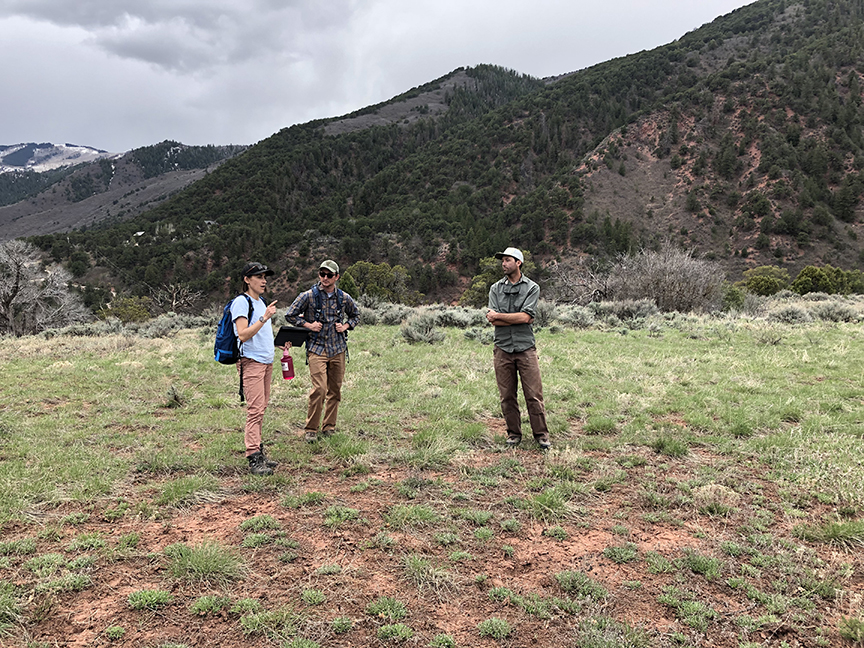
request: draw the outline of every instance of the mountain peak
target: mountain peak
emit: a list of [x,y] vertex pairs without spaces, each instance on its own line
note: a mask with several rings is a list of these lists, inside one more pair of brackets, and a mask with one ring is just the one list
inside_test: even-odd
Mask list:
[[0,145],[0,173],[5,173],[19,171],[31,171],[42,172],[93,161],[103,158],[116,156],[115,154],[91,147],[73,144],[35,143],[30,142],[12,145]]

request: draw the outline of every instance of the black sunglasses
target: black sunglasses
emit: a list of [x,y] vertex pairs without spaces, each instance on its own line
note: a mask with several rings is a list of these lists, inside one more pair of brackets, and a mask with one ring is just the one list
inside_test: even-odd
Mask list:
[[319,277],[333,278],[336,275],[333,273],[321,270],[319,270]]

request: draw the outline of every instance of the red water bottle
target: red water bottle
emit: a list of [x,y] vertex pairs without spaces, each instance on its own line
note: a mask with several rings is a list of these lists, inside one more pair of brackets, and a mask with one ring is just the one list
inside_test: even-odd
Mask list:
[[283,379],[288,380],[293,379],[295,376],[293,362],[293,360],[286,347],[283,352],[283,355],[281,359],[281,363],[283,376]]

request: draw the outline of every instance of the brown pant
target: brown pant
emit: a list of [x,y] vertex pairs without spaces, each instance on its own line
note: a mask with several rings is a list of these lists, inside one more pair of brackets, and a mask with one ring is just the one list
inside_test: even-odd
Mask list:
[[521,437],[521,418],[517,396],[517,383],[520,378],[529,416],[530,424],[534,438],[540,440],[548,440],[548,433],[540,372],[536,348],[534,347],[522,352],[508,353],[496,346],[494,350],[494,368],[500,396],[502,413],[505,420],[508,436]]
[[317,432],[322,409],[327,401],[322,428],[323,432],[335,429],[341,395],[341,390],[345,369],[345,352],[331,357],[311,353],[307,355],[312,387],[309,397],[308,410],[305,429]]
[[244,439],[247,457],[259,451],[262,439],[263,416],[269,402],[272,377],[272,364],[264,364],[248,358],[241,358],[238,363],[238,373],[242,369],[243,388],[247,406],[247,417],[244,434]]

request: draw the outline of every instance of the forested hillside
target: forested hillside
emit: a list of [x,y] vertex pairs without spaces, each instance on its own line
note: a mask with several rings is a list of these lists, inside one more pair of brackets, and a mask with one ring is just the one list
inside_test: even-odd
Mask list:
[[[287,128],[254,146],[154,210],[125,222],[69,235],[35,237],[34,242],[61,261],[86,251],[96,278],[99,265],[134,292],[165,282],[184,283],[211,294],[226,293],[226,279],[248,258],[262,259],[281,272],[273,288],[290,294],[321,256],[336,257],[346,267],[359,259],[407,267],[412,288],[430,296],[458,294],[457,280],[475,274],[479,260],[513,243],[531,251],[538,262],[582,252],[601,257],[653,246],[667,238],[724,263],[733,281],[753,265],[780,264],[794,271],[808,264],[830,263],[851,269],[862,264],[859,198],[864,188],[861,92],[864,67],[864,2],[860,0],[762,0],[720,18],[666,46],[614,60],[545,83],[490,65],[458,71],[386,103],[406,106],[405,118],[328,136],[329,119]],[[420,100],[444,95],[446,110]],[[381,114],[384,104],[344,118]],[[465,84],[447,83],[456,75],[468,76]]]

